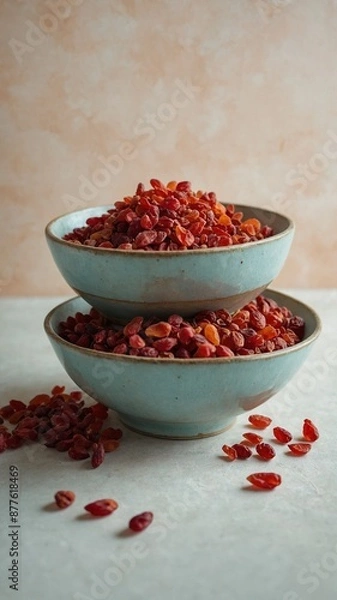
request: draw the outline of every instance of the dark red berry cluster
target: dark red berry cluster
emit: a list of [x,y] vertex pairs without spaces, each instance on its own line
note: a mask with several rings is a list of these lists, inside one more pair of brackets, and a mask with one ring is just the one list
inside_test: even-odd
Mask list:
[[102,464],[106,452],[111,452],[117,449],[123,431],[109,427],[104,428],[104,422],[108,416],[108,408],[99,403],[86,407],[80,391],[74,391],[66,394],[64,386],[55,386],[50,394],[39,394],[30,400],[28,405],[20,400],[13,399],[6,405],[0,408],[0,451],[17,448],[28,442],[38,442],[62,452],[68,452],[69,457],[75,460],[91,459],[92,468],[96,468]]
[[115,325],[93,309],[86,315],[79,312],[59,324],[58,333],[64,339],[78,346],[95,350],[117,354],[154,358],[208,358],[242,356],[269,352],[286,348],[295,344],[303,339],[305,326],[304,321],[301,317],[295,316],[285,307],[281,307],[273,300],[260,296],[232,315],[224,310],[200,312],[191,319],[187,319],[175,314],[162,321],[154,317],[147,319],[136,317],[122,328]]

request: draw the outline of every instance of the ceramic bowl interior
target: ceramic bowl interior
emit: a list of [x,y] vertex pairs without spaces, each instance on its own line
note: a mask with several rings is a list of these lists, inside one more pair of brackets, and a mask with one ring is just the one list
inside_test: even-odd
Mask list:
[[310,307],[295,299],[278,292],[267,290],[265,295],[276,300],[281,306],[286,306],[295,314],[304,318],[306,324],[304,340],[293,347],[271,353],[230,358],[192,359],[155,359],[116,355],[78,347],[62,339],[58,334],[58,323],[79,311],[86,313],[91,307],[81,298],[73,298],[54,308],[45,318],[45,330],[58,357],[68,374],[81,389],[118,413],[121,420],[126,426],[139,432],[156,436],[183,439],[199,438],[219,433],[231,425],[238,414],[256,408],[282,389],[303,364],[320,331],[320,319]]
[[288,255],[294,232],[294,223],[288,218],[280,214],[256,207],[236,205],[237,210],[243,210],[245,218],[256,217],[264,224],[274,227],[274,235],[264,240],[228,247],[170,252],[100,249],[71,243],[62,239],[65,234],[83,225],[88,217],[100,215],[112,207],[101,206],[74,212],[54,219],[46,226],[46,238],[54,260],[63,277],[73,290],[90,304],[116,322],[125,322],[137,315],[147,316],[155,314],[162,318],[173,313],[189,316],[201,310],[225,308],[230,312],[238,309],[262,292],[280,272]]

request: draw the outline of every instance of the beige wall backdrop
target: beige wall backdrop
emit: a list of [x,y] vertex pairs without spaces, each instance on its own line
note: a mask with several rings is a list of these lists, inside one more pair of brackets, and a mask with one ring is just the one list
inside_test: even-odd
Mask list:
[[337,0],[1,0],[1,133],[2,155],[1,184],[0,289],[3,295],[31,295],[72,294],[53,264],[44,237],[44,226],[52,217],[77,208],[110,203],[133,192],[139,180],[147,183],[151,176],[165,180],[189,179],[195,188],[216,191],[220,200],[268,207],[293,217],[298,229],[288,262],[275,285],[299,287],[336,287],[337,159]]

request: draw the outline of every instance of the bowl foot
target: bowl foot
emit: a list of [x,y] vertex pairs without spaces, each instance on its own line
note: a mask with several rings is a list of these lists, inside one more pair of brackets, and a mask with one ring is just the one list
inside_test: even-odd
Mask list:
[[119,414],[121,422],[129,429],[140,434],[153,437],[176,440],[189,440],[200,439],[218,435],[222,433],[233,426],[236,420],[235,418],[228,419],[224,421],[209,422],[203,423],[175,423],[155,421],[130,417],[126,415]]

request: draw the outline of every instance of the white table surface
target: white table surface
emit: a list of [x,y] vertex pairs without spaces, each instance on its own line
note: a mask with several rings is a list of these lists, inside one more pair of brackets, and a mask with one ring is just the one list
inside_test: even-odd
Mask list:
[[[120,449],[108,456],[100,468],[93,470],[87,463],[72,461],[64,454],[37,444],[1,454],[0,522],[1,526],[0,563],[0,599],[51,600],[333,600],[337,597],[337,357],[336,347],[337,319],[336,307],[337,291],[290,290],[291,294],[313,306],[323,319],[323,332],[302,369],[288,386],[257,411],[272,416],[273,422],[300,434],[302,419],[309,417],[319,426],[321,437],[305,458],[290,458],[279,445],[276,458],[271,463],[262,463],[257,458],[229,463],[220,458],[222,444],[240,441],[248,415],[239,417],[235,426],[220,436],[194,441],[167,441],[142,436],[125,430]],[[75,389],[53,352],[42,326],[44,315],[62,298],[8,299],[0,300],[1,406],[13,398],[28,400],[37,393],[48,391],[56,384],[65,384],[68,390]],[[8,471],[10,465],[18,466],[20,483],[19,593],[9,589],[8,575],[9,559]],[[245,489],[247,474],[260,470],[275,470],[283,475],[283,485],[271,492],[255,492]],[[113,496],[121,507],[111,516],[96,520],[84,515],[83,506],[91,500]],[[154,523],[145,531],[132,537],[123,533],[130,517],[145,510],[154,511]],[[77,501],[66,511],[55,511],[49,506],[57,489],[70,489],[76,491]],[[110,424],[118,424],[117,417],[111,412]]]

